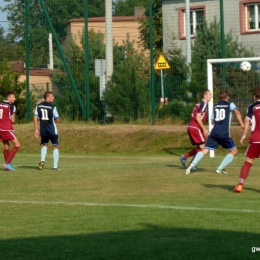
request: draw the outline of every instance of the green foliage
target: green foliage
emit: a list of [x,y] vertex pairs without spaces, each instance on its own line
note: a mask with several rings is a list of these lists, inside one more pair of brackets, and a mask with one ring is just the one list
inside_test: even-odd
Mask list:
[[[104,35],[99,32],[97,33],[90,29],[89,34],[89,64],[90,96],[91,108],[90,115],[92,120],[101,120],[104,115],[104,110],[103,105],[99,97],[99,78],[94,75],[94,65],[95,59],[104,59],[105,54]],[[69,79],[67,75],[60,72],[53,72],[53,81],[54,85],[58,87],[59,92],[56,99],[56,103],[59,109],[61,116],[73,120],[77,119],[82,121],[83,115],[78,102],[75,92],[74,92]],[[85,73],[85,57],[84,48],[85,44],[84,39],[84,32],[81,41],[83,48],[78,46],[73,39],[70,39],[69,50],[65,51],[68,59],[71,72],[75,80],[79,94],[82,100],[83,104],[85,104],[86,96]],[[63,66],[60,67],[64,70]]]
[[[48,40],[48,36],[50,32],[50,28],[42,8],[39,0],[28,0],[28,12],[29,40],[29,44],[30,66],[42,66],[48,64]],[[60,43],[67,34],[67,30],[66,25],[69,20],[75,18],[80,18],[84,17],[84,0],[45,0],[44,3],[48,12],[51,21]],[[18,42],[24,49],[25,39],[24,29],[25,25],[24,10],[24,1],[18,1],[12,2],[8,0],[3,0],[7,3],[4,7],[0,7],[0,11],[7,12],[7,17],[9,24],[9,32],[6,37],[7,41],[13,44]],[[105,2],[102,0],[96,0],[88,3],[89,17],[104,16],[105,14]],[[23,55],[18,58],[24,60],[25,60],[25,54],[23,51]],[[54,53],[57,52],[56,45],[54,45]],[[7,58],[10,60],[16,60],[13,58]],[[9,43],[8,46],[10,48]],[[1,43],[1,36],[0,41]]]
[[189,122],[190,121],[191,111],[193,110],[194,104],[188,103],[181,101],[174,100],[171,102],[167,104],[169,105],[165,105],[158,109],[157,115],[158,113],[158,118],[165,118],[172,117],[174,121],[175,119],[182,120],[185,124]]
[[141,6],[143,0],[115,0],[117,1],[113,1],[113,15],[116,16],[133,16],[134,14],[134,7]]
[[[21,74],[12,72],[12,67],[8,66],[7,61],[8,60],[3,60],[5,61],[0,61],[0,100],[4,100],[5,96],[8,91],[11,91],[15,93],[16,99],[15,104],[17,108],[17,121],[20,123],[26,122],[26,114],[27,110],[25,94],[25,82],[19,82],[18,80],[20,75]],[[31,96],[30,103],[31,108],[33,108],[36,104],[36,102],[32,95],[29,96]]]
[[[160,0],[152,0],[152,8],[153,16],[152,14],[153,26],[153,41],[155,53],[155,57],[156,56],[163,50],[163,42],[162,21],[162,1]],[[148,1],[147,1],[143,3],[143,7],[145,8],[145,18],[139,18],[138,21],[140,25],[139,28],[140,36],[139,38],[143,47],[148,50],[150,49],[149,28],[149,10]]]
[[149,62],[145,56],[136,52],[133,47],[133,43],[132,43],[127,40],[124,44],[124,48],[126,53],[125,59],[123,59],[119,65],[114,68],[114,72],[111,81],[107,83],[106,89],[104,93],[104,97],[110,113],[117,118],[122,121],[127,122],[148,116],[150,108],[150,98],[148,85],[149,79],[147,76],[149,71],[148,70],[147,65]]

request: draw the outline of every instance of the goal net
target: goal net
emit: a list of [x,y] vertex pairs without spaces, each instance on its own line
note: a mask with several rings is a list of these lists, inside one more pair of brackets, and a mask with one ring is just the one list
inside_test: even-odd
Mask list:
[[[209,113],[209,133],[213,127],[211,124],[211,117],[213,110],[213,104],[217,103],[219,98],[219,92],[222,90],[228,90],[230,97],[230,102],[234,102],[239,109],[243,117],[245,116],[246,110],[249,104],[253,103],[253,98],[252,93],[254,88],[260,86],[260,57],[251,57],[247,58],[236,58],[214,59],[207,59],[207,69],[208,89],[213,93],[213,99],[209,103],[208,109]],[[240,68],[241,63],[247,60],[251,65],[251,69],[247,71]],[[237,125],[237,120],[233,115],[231,124]],[[210,157],[215,157],[215,152],[210,150]]]

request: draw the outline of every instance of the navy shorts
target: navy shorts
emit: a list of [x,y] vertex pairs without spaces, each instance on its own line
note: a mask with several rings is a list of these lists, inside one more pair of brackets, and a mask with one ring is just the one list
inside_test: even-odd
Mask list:
[[231,137],[222,138],[218,138],[210,136],[209,136],[207,140],[206,139],[205,147],[206,149],[213,150],[215,151],[220,144],[224,149],[231,150],[235,148],[236,146],[234,142]]
[[59,140],[58,135],[42,135],[41,138],[41,144],[48,144],[50,139],[50,142],[51,140],[53,146],[58,146]]

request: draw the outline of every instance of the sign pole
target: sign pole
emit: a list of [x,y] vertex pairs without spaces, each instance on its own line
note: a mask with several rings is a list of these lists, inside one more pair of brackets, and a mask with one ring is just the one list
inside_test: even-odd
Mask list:
[[164,89],[163,78],[163,71],[161,68],[160,72],[161,70],[161,94],[163,105],[165,101],[164,93]]

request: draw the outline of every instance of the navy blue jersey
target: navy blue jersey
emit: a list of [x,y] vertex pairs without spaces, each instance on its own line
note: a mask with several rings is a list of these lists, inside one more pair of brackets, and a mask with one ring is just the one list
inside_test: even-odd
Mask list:
[[35,116],[39,116],[38,117],[40,121],[40,134],[43,135],[57,135],[58,133],[57,128],[55,123],[55,119],[58,119],[59,117],[56,107],[56,106],[51,103],[44,101],[36,106],[35,112]]
[[212,120],[214,121],[214,125],[212,130],[210,134],[210,136],[218,138],[225,138],[230,136],[230,126],[232,115],[232,111],[237,108],[234,103],[226,102],[228,101],[220,100],[215,106],[214,104],[213,113],[211,119]]

